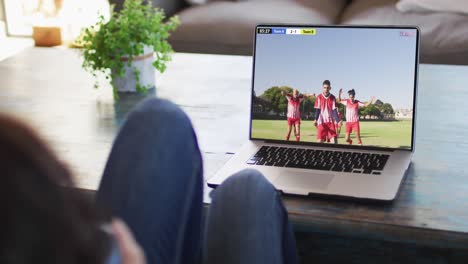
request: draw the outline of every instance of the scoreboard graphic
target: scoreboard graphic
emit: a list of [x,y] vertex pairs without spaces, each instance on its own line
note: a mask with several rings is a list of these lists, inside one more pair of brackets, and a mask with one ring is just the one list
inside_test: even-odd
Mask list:
[[316,35],[318,31],[314,28],[258,28],[257,31],[258,34],[277,34],[296,35]]

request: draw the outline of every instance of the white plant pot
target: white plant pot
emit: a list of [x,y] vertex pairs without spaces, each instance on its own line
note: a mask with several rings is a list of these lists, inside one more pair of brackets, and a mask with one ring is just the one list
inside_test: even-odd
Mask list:
[[[146,46],[144,48],[144,53],[138,56],[135,56],[132,61],[130,67],[126,65],[124,68],[125,72],[124,77],[113,76],[112,81],[118,92],[136,92],[136,81],[135,77],[134,68],[136,68],[140,73],[140,84],[145,87],[154,88],[156,84],[155,77],[156,79],[155,70],[152,64],[154,61],[154,53],[152,47]],[[124,60],[127,60],[126,56],[121,58]]]

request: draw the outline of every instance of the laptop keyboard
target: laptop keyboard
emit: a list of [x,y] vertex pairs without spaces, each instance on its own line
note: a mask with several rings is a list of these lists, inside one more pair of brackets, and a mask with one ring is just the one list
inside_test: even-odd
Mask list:
[[342,172],[370,174],[381,174],[390,155],[380,154],[376,154],[345,151],[347,152],[337,151],[308,149],[288,147],[262,146],[258,152],[247,161],[247,164],[280,167],[308,169]]

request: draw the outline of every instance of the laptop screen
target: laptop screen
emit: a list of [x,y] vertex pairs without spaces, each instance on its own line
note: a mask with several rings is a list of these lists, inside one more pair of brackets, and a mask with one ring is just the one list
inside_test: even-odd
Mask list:
[[263,25],[256,28],[253,87],[250,138],[254,139],[275,140],[297,142],[311,142],[325,144],[338,144],[413,150],[414,112],[418,55],[418,42],[419,34],[417,28],[347,27],[269,26]]

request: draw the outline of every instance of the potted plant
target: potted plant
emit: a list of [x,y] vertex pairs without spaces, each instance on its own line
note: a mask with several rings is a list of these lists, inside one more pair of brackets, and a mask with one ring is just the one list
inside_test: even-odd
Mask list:
[[163,73],[173,51],[167,40],[171,32],[175,30],[179,24],[179,20],[175,15],[166,21],[163,9],[153,8],[150,3],[144,4],[142,0],[126,0],[121,11],[116,13],[112,8],[109,21],[105,21],[102,15],[96,24],[83,30],[79,40],[84,60],[82,66],[86,70],[92,73],[96,79],[95,88],[99,88],[98,74],[104,74],[105,78],[113,86],[114,97],[118,98],[118,92],[136,92],[145,93],[149,89],[155,86],[155,69]]

